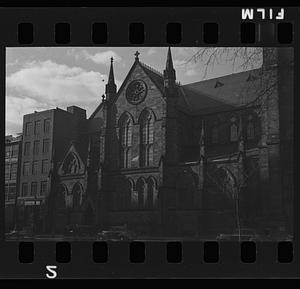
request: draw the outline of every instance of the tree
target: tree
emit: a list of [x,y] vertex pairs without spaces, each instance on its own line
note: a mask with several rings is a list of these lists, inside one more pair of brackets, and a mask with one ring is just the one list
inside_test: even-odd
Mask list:
[[212,183],[216,185],[216,187],[230,199],[234,202],[234,207],[236,223],[236,227],[238,232],[240,242],[241,238],[241,230],[240,209],[240,196],[244,188],[248,186],[248,181],[255,172],[257,168],[253,168],[250,172],[244,169],[239,166],[236,167],[236,171],[234,174],[233,170],[228,167],[220,165],[213,173],[207,172],[207,176]]
[[238,67],[241,71],[251,70],[258,67],[264,61],[265,66],[262,74],[253,76],[261,78],[259,82],[251,82],[243,84],[245,90],[251,91],[251,95],[256,94],[255,98],[249,100],[241,101],[241,109],[253,106],[259,106],[258,112],[258,116],[262,115],[264,111],[264,108],[267,103],[269,96],[273,94],[274,90],[277,89],[278,80],[277,77],[276,65],[271,65],[277,62],[277,48],[247,47],[201,47],[193,55],[184,62],[184,65],[195,63],[200,61],[204,63],[204,73],[203,78],[207,77],[208,68],[214,69],[215,65],[221,63],[228,62],[232,63],[232,73]]

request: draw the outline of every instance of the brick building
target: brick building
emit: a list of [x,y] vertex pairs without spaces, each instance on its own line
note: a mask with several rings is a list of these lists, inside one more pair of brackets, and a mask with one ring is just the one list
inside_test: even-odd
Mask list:
[[66,153],[71,141],[76,141],[80,132],[83,128],[83,124],[86,119],[86,111],[73,105],[65,111],[58,108],[40,112],[36,112],[24,116],[23,125],[22,156],[20,160],[21,171],[20,176],[20,183],[18,201],[18,209],[19,225],[34,230],[41,231],[45,230],[45,220],[48,216],[49,212],[48,203],[50,192],[53,188],[53,176],[51,173],[55,164],[63,158]]
[[[66,225],[75,224],[96,225],[99,229],[117,225],[126,225],[141,234],[208,235],[234,231],[238,226],[276,234],[281,230],[291,230],[292,210],[292,145],[293,109],[292,98],[293,51],[289,49],[265,48],[263,54],[264,60],[261,68],[180,86],[177,81],[170,48],[167,52],[166,69],[161,73],[141,62],[137,52],[133,64],[120,88],[116,88],[112,59],[106,91],[100,104],[88,120],[82,108],[70,107],[67,112],[59,109],[24,116],[24,128],[21,187],[27,183],[27,190],[21,190],[19,201],[36,205],[35,200],[40,200],[39,205],[45,204],[45,230],[62,232]],[[49,171],[46,190],[42,189],[42,183],[47,181],[39,168],[36,177],[24,175],[36,160],[41,167],[43,160],[47,160]],[[49,149],[36,158],[31,153],[27,156],[28,147],[39,139],[40,145],[49,138]],[[34,133],[35,122],[41,120],[41,129],[46,118],[50,120],[50,130],[47,135],[44,131],[37,137]],[[26,134],[31,128],[32,134]]]
[[6,231],[12,230],[16,224],[16,208],[15,210],[16,200],[18,195],[19,189],[20,164],[19,159],[21,155],[21,149],[22,135],[18,135],[17,137],[10,135],[5,137],[5,210],[6,214],[5,223],[5,227]]

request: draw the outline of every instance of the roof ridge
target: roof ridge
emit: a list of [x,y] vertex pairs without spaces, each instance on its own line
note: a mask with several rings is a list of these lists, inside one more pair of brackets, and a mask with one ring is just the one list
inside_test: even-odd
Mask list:
[[261,69],[261,67],[253,69],[237,72],[231,73],[232,74],[227,74],[220,76],[208,79],[197,81],[190,83],[188,83],[183,85],[184,87],[187,86],[201,82],[202,83],[204,82],[215,81],[213,80],[218,81],[220,79],[235,75],[241,74],[245,74],[249,73],[249,74],[253,72],[259,72]]
[[[221,99],[221,100],[217,98],[213,95],[206,92],[201,91],[201,95],[207,98],[209,98],[214,101],[221,102],[225,105],[232,105],[230,106],[234,105],[234,104],[227,100]],[[189,90],[195,93],[199,94],[199,91],[192,87],[183,86],[182,88],[184,92],[184,89]]]
[[162,77],[163,77],[163,74],[157,70],[150,66],[140,61],[141,65],[142,65],[147,69],[148,69],[153,72],[157,74]]
[[184,90],[183,87],[181,87],[179,88],[183,96],[183,98],[188,107],[188,108],[191,112],[191,106],[192,106],[190,102],[189,102],[187,98]]
[[[162,73],[150,66],[140,61],[141,65],[145,68],[150,70],[151,71],[157,74],[158,76],[163,77],[164,77]],[[176,81],[175,83],[179,86],[181,86],[181,85],[180,81]]]

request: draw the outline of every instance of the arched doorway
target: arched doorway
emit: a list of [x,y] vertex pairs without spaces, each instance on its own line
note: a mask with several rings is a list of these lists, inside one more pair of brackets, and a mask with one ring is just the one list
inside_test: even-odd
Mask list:
[[145,203],[147,199],[146,183],[144,179],[145,178],[139,178],[137,182],[136,189],[137,187],[138,197],[138,208],[140,209],[144,209],[145,207]]
[[68,225],[68,217],[66,205],[66,197],[68,193],[68,191],[65,185],[61,184],[59,187],[58,192],[55,199],[55,205],[54,224],[54,231],[57,233],[63,233],[65,229],[66,225]]
[[79,224],[80,222],[80,212],[82,201],[83,193],[83,189],[81,184],[80,183],[76,183],[73,187],[72,192],[72,207],[71,220],[71,224]]

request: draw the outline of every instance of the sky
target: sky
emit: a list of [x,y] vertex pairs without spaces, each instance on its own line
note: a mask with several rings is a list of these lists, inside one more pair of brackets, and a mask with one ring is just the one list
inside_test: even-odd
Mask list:
[[[22,131],[22,122],[24,114],[55,108],[65,109],[69,106],[75,105],[86,109],[88,118],[101,102],[101,97],[105,90],[110,63],[110,58],[114,57],[114,70],[116,83],[119,88],[134,62],[134,52],[140,51],[139,60],[162,73],[165,66],[167,53],[167,47],[37,47],[6,48],[6,135],[15,135]],[[186,84],[242,71],[246,69],[240,66],[241,60],[237,59],[234,63],[227,60],[219,61],[213,65],[207,66],[207,58],[203,57],[195,61],[190,59],[199,51],[200,47],[172,47],[173,62],[176,70],[176,79],[182,84]],[[258,60],[255,66],[261,65]]]

